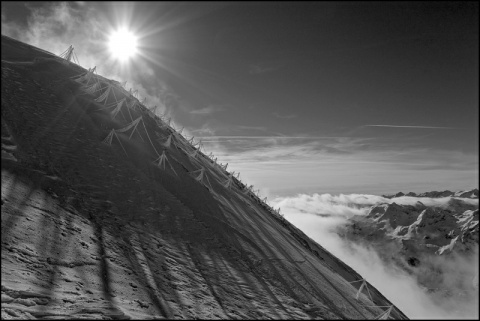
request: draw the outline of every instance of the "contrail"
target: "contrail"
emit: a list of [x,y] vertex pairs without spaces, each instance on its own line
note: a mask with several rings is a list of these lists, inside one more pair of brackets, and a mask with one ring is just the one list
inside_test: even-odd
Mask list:
[[364,125],[364,127],[384,127],[403,128],[411,128],[430,129],[456,129],[458,128],[452,127],[447,127],[429,126],[409,126],[391,125]]

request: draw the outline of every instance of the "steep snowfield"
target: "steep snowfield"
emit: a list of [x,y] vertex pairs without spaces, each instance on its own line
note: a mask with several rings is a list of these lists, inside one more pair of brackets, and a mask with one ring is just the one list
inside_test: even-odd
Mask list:
[[[348,283],[363,278],[280,216],[273,214],[255,198],[241,193],[242,185],[237,180],[230,190],[220,185],[225,173],[211,165],[206,157],[194,162],[180,147],[164,148],[157,142],[170,134],[167,128],[160,129],[141,109],[131,111],[133,119],[143,114],[143,126],[130,138],[122,134],[110,145],[101,143],[112,128],[121,128],[128,123],[126,114],[122,113],[115,119],[88,95],[81,93],[79,84],[67,79],[86,71],[76,66],[60,63],[42,51],[2,35],[2,264],[1,311],[2,319],[106,319],[191,319],[195,318],[214,319],[371,319],[381,314],[391,303],[371,286],[372,300],[363,294],[356,300],[356,286]],[[206,174],[211,184],[208,188],[195,180],[188,172],[198,170],[200,161],[207,167]],[[162,170],[152,163],[157,157],[154,149],[165,150],[172,166]],[[394,319],[407,319],[397,307],[390,314]],[[149,146],[147,138],[154,137],[154,143]]]

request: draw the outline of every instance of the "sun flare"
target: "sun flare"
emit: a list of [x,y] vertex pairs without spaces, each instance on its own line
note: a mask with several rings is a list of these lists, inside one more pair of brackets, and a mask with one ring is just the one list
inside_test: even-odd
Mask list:
[[127,60],[132,57],[137,53],[137,37],[131,32],[125,29],[120,29],[115,32],[110,36],[109,43],[109,48],[112,53],[114,57],[122,61]]

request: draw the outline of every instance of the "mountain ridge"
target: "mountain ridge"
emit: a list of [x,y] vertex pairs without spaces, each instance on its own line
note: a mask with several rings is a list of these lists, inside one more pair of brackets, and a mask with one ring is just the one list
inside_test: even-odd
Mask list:
[[473,198],[471,199],[479,198],[479,192],[478,188],[470,190],[466,190],[453,192],[448,190],[442,191],[434,191],[418,193],[410,192],[406,193],[400,192],[393,194],[381,195],[386,198],[392,198],[405,196],[416,197],[425,197],[434,198],[449,197],[454,196],[452,197],[469,198]]

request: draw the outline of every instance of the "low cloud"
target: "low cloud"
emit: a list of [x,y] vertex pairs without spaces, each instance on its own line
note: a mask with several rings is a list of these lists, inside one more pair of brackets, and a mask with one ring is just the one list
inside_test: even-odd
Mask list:
[[470,205],[479,206],[479,199],[470,199],[450,197],[436,198],[401,196],[403,197],[387,198],[381,196],[365,194],[346,194],[332,195],[328,194],[314,194],[312,195],[300,194],[294,197],[280,197],[275,199],[276,205],[284,208],[301,210],[301,212],[319,215],[326,214],[344,216],[348,218],[354,215],[366,215],[371,206],[379,204],[390,204],[395,203],[401,205],[414,205],[420,201],[426,206],[431,207],[446,207],[452,199],[457,199]]
[[422,192],[441,188],[455,190],[478,186],[478,156],[472,153],[447,150],[430,150],[400,145],[396,146],[394,142],[380,138],[362,137],[336,137],[310,136],[303,133],[296,135],[259,135],[264,128],[260,127],[232,127],[240,133],[236,135],[220,135],[226,131],[223,127],[217,131],[215,136],[205,137],[206,147],[216,155],[223,162],[228,162],[232,169],[243,173],[245,178],[258,180],[261,188],[269,188],[273,194],[286,196],[295,193],[311,193],[315,191],[339,193],[364,193],[379,194],[396,193],[400,191],[411,192]]
[[[375,195],[363,194],[336,195],[326,194],[316,194],[310,195],[300,194],[293,197],[278,197],[271,200],[270,204],[274,207],[280,207],[284,217],[305,232],[305,233],[355,270],[374,286],[409,317],[419,319],[437,319],[478,318],[478,301],[467,301],[465,297],[455,296],[440,300],[427,294],[417,282],[415,278],[394,265],[383,261],[374,249],[362,244],[349,242],[339,237],[336,233],[337,228],[345,224],[350,216],[367,214],[370,206],[383,203],[412,204],[419,200],[430,206],[444,206],[450,198],[433,199],[425,198],[402,197],[390,199]],[[478,273],[478,246],[472,260],[456,257],[449,261],[442,257],[438,257],[438,262],[431,262],[441,268],[445,276],[444,284],[448,284],[455,289],[460,282],[473,285],[474,280],[462,276]],[[478,206],[478,200],[467,200],[474,203]]]

